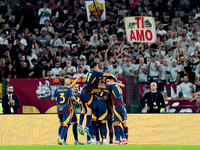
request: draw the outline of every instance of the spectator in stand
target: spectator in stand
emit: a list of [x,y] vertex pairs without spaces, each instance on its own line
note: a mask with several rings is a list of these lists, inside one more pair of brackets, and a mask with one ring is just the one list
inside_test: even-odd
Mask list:
[[183,93],[183,97],[190,98],[192,98],[192,92],[194,91],[194,87],[192,83],[189,82],[189,79],[187,75],[185,75],[182,83],[178,86],[177,93],[182,92]]
[[50,44],[50,45],[52,48],[52,50],[57,52],[58,50],[58,46],[61,46],[62,42],[60,38],[59,39],[59,34],[60,33],[56,32],[54,34],[54,39],[51,39]]
[[38,59],[37,55],[33,54],[32,51],[33,50],[28,50],[27,55],[27,59],[29,62],[31,68],[35,67],[34,66],[31,61],[32,59],[36,59],[37,60]]
[[47,71],[45,79],[46,78],[52,78],[52,76],[51,71]]
[[65,29],[72,28],[72,32],[77,34],[78,28],[78,23],[76,19],[73,19],[73,14],[72,13],[68,13],[68,20],[65,21],[63,27],[64,25]]
[[40,8],[38,12],[38,15],[40,19],[40,22],[39,23],[41,26],[44,25],[46,20],[49,20],[50,22],[51,13],[52,15],[51,9],[47,8],[48,7],[48,3],[46,2],[43,3],[43,8]]
[[62,71],[61,69],[59,73],[60,77],[61,78],[66,76],[65,70],[63,68]]
[[172,65],[168,67],[167,72],[166,80],[166,84],[173,83],[178,84],[179,82],[180,73],[180,69],[177,65],[177,61],[176,60],[172,60]]
[[0,67],[1,77],[6,78],[7,78],[8,74],[8,68],[6,64],[5,58],[1,58],[0,61]]
[[82,64],[84,74],[85,74],[90,71],[90,66],[86,64],[86,60],[85,57],[82,57],[81,60],[81,66]]
[[20,2],[22,3],[22,8],[20,13],[21,15],[21,19],[19,25],[20,23],[20,29],[18,30],[23,31],[24,28],[29,28],[31,32],[32,31],[33,31],[35,24],[35,19],[34,15],[33,6],[30,1],[31,0],[28,0]]
[[46,38],[47,32],[46,30],[41,30],[41,35],[36,38],[36,39],[38,42],[39,40],[42,45],[42,47],[46,47],[49,46],[49,40]]
[[172,100],[170,99],[172,98],[168,97],[167,92],[162,92],[162,93],[164,100],[164,101],[168,100]]
[[189,76],[189,81],[193,83],[195,82],[195,72],[196,68],[199,63],[200,62],[196,62],[196,59],[193,53],[191,57],[189,57],[189,58],[187,66],[188,66],[187,70],[186,70]]
[[139,77],[139,82],[143,82],[141,83],[146,82],[149,81],[147,79],[148,75],[147,64],[144,63],[144,59],[145,58],[141,57],[139,59],[139,64],[135,65],[135,72],[134,70],[135,75],[138,75]]
[[41,35],[43,30],[47,31],[46,36],[44,36],[48,39],[49,43],[52,38],[54,34],[54,28],[50,26],[50,21],[49,20],[45,20],[44,23],[45,26],[42,28],[40,32],[41,32]]
[[171,65],[172,65],[172,60],[176,59],[175,58],[175,56],[173,56],[173,51],[174,51],[172,47],[169,51],[168,49],[168,54],[164,57],[168,60],[168,64]]
[[56,62],[55,64],[55,68],[52,68],[51,71],[53,78],[57,77],[55,76],[58,75],[59,73],[62,69],[61,67],[60,69],[60,62]]
[[41,55],[42,51],[42,44],[40,43],[41,42],[36,40],[36,36],[33,34],[32,34],[29,39],[30,39],[28,45],[29,49],[31,49],[33,53],[39,57]]
[[10,20],[9,19],[8,24],[10,29],[16,29],[14,30],[18,31],[20,26],[19,27],[19,22],[15,20],[17,19],[16,18],[14,14],[12,14]]
[[30,69],[28,67],[27,63],[23,61],[19,64],[18,63],[18,67],[16,69],[15,73],[14,78],[29,78]]
[[125,76],[135,76],[134,71],[135,73],[135,65],[131,63],[131,59],[127,58],[129,59],[126,59],[126,65],[125,63],[122,67],[124,75]]
[[82,74],[82,78],[83,77],[87,76],[83,73],[83,67],[82,66],[78,66],[77,71],[77,73],[73,75],[73,78],[77,78],[79,74]]
[[58,32],[59,36],[59,37],[63,37],[65,33],[66,30],[63,26],[63,22],[59,20],[58,19],[58,24],[55,29],[55,32]]
[[149,74],[148,75],[148,81],[150,82],[154,81],[157,82],[160,75],[160,62],[156,60],[157,58],[155,54],[152,54],[151,57],[150,61],[147,63],[147,69]]
[[166,83],[167,70],[169,66],[168,63],[168,59],[164,58],[163,61],[163,62],[160,66],[160,77],[158,81],[158,83],[163,82],[161,83]]
[[123,72],[121,67],[119,66],[117,61],[116,60],[112,62],[112,66],[108,69],[109,73],[110,73],[117,77],[122,77]]
[[195,51],[197,40],[193,38],[192,41],[191,39],[192,44],[188,49],[188,55],[189,55]]
[[[51,71],[52,66],[51,65],[51,61],[50,60],[42,59],[46,61],[46,64],[43,65],[42,72],[42,77],[44,78],[48,76],[48,72]],[[51,75],[52,78],[52,73],[50,73]]]
[[8,45],[8,41],[6,37],[6,34],[3,32],[1,32],[0,40],[0,44],[3,45]]
[[158,35],[163,36],[165,34],[167,34],[167,32],[163,29],[164,25],[161,21],[158,26],[157,33]]
[[90,46],[91,44],[94,48],[95,47],[99,45],[98,36],[99,35],[95,34],[93,35],[93,39],[94,40],[90,41]]
[[42,76],[42,68],[40,64],[38,64],[36,59],[32,59],[31,61],[34,66],[34,67],[29,74],[29,77],[34,78],[41,78]]
[[66,62],[66,67],[63,69],[66,71],[66,75],[70,76],[71,77],[76,73],[76,69],[73,65],[72,67],[72,61],[68,60]]

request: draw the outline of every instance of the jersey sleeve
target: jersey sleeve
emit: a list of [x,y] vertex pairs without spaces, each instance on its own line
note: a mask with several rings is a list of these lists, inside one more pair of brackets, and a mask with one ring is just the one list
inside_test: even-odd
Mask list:
[[57,97],[57,90],[55,90],[52,96],[53,97]]
[[112,89],[112,85],[105,85],[107,90],[111,90]]
[[97,77],[102,77],[104,73],[102,72],[97,71]]
[[69,89],[70,95],[70,97],[73,97],[74,95],[71,89]]

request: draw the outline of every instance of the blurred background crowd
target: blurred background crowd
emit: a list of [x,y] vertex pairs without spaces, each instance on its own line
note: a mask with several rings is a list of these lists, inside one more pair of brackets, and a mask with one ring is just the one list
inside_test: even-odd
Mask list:
[[[65,76],[76,77],[79,73],[86,74],[90,69],[89,64],[94,61],[99,64],[99,71],[108,72],[118,77],[131,76],[139,76],[139,82],[150,82],[155,81],[169,84],[173,83],[177,84],[188,80],[192,83],[199,85],[200,67],[199,62],[200,50],[200,7],[200,2],[195,0],[106,0],[106,20],[102,21],[90,14],[91,22],[87,22],[87,17],[85,5],[85,0],[11,0],[0,0],[0,75],[4,78],[53,78]],[[155,18],[157,34],[157,38],[155,43],[137,43],[129,44],[126,39],[124,18],[130,16],[151,16]]]

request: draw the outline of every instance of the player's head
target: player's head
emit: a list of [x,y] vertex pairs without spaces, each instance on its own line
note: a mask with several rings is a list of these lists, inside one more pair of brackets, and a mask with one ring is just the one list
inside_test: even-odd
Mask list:
[[66,76],[64,77],[66,81],[66,85],[69,86],[70,84],[70,80],[69,76]]
[[108,76],[105,81],[107,83],[105,84],[112,83],[114,82],[114,78],[112,76]]
[[74,85],[73,89],[76,94],[78,92],[80,87],[78,83]]
[[14,89],[13,85],[8,85],[7,90],[8,93],[11,94],[12,94]]
[[65,86],[66,84],[66,79],[65,78],[61,78],[60,81],[59,81],[61,86]]
[[98,63],[94,62],[93,61],[90,65],[91,70],[95,70],[98,71]]

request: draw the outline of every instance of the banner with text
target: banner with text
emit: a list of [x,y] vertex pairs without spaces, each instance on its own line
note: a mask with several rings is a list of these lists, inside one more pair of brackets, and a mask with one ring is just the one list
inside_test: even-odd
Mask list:
[[[9,84],[12,84],[14,87],[14,94],[18,96],[20,103],[21,107],[19,109],[19,113],[56,113],[57,111],[57,107],[55,102],[51,101],[51,98],[54,91],[59,85],[59,78],[56,78],[52,79],[10,79]],[[123,88],[122,90],[123,92],[124,100],[126,103],[126,88]],[[83,78],[78,81],[78,82],[80,86],[83,86],[84,82],[84,78]],[[126,78],[118,78],[118,80],[122,81],[122,83],[126,85]],[[72,78],[71,77],[71,82],[72,82],[76,79]]]
[[138,42],[155,42],[156,38],[156,32],[155,21],[153,17],[145,17],[139,16],[137,17],[126,17],[125,20],[125,26],[127,39],[129,43]]
[[106,18],[106,13],[105,4],[105,0],[96,0],[94,1],[85,1],[87,16],[88,22],[92,21],[91,20],[90,16],[93,15],[95,18],[96,19],[100,18],[101,21],[104,21]]

